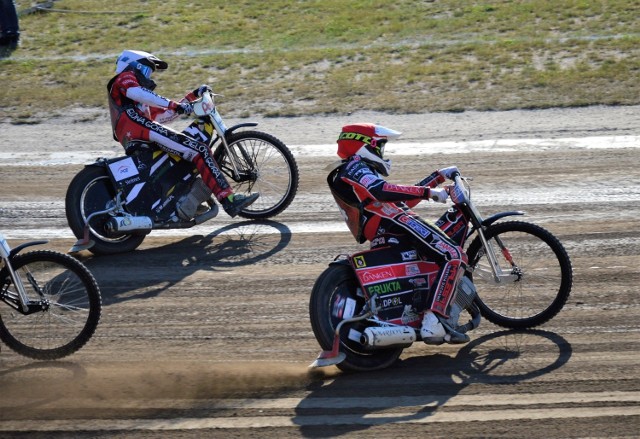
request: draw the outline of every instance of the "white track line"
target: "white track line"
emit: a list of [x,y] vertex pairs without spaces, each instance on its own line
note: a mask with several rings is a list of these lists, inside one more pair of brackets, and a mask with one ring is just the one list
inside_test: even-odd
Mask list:
[[[492,139],[476,141],[455,141],[410,143],[396,142],[388,144],[386,151],[389,157],[398,156],[445,154],[493,153],[498,152],[567,150],[576,149],[607,149],[640,148],[640,136],[598,136],[596,137],[543,139]],[[40,152],[36,155],[25,152],[0,152],[0,166],[45,166],[92,163],[98,157],[113,158],[124,154],[121,149],[89,151],[83,150],[60,152]],[[335,142],[330,144],[304,145],[287,145],[295,157],[333,157],[337,159]]]

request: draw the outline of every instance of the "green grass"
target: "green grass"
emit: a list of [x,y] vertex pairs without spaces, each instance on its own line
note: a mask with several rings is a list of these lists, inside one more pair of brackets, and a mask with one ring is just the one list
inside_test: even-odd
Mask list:
[[[252,0],[137,1],[58,0],[53,7],[67,12],[44,12],[21,16],[21,47],[0,61],[0,116],[22,121],[73,106],[106,107],[106,84],[112,75],[118,53],[124,49],[148,50],[170,62],[169,71],[155,74],[159,93],[174,99],[204,82],[223,94],[220,109],[229,116],[267,115],[272,116],[352,112],[360,109],[399,112],[490,110],[576,106],[600,104],[623,105],[640,104],[640,30],[637,25],[640,7],[637,1],[501,1],[489,2],[442,0],[352,0]],[[19,11],[32,6],[32,1],[17,0]]]

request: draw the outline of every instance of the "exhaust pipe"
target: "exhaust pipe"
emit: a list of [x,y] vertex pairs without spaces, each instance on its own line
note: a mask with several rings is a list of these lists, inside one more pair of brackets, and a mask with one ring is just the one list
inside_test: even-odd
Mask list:
[[411,346],[412,343],[416,341],[416,332],[412,327],[406,326],[391,326],[387,327],[368,327],[364,330],[360,341],[365,347],[370,349],[393,348],[405,348]]
[[150,217],[144,216],[115,216],[108,220],[105,226],[108,231],[112,233],[119,232],[140,232],[147,233],[151,231],[153,227],[153,223]]
[[340,352],[340,331],[343,325],[363,320],[372,317],[373,313],[371,310],[361,315],[348,319],[342,320],[336,327],[334,331],[334,337],[331,350],[326,350],[321,352],[318,357],[309,367],[312,368],[324,367],[338,364],[345,360],[347,356],[344,352]]

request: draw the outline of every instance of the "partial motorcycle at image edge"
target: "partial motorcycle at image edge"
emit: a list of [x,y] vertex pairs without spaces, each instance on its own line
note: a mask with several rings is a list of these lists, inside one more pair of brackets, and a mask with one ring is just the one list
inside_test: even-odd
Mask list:
[[89,341],[95,332],[101,316],[102,302],[100,289],[93,275],[85,265],[70,255],[50,250],[37,250],[22,252],[27,247],[45,244],[46,240],[26,242],[11,249],[4,236],[0,232],[0,339],[15,352],[30,358],[40,360],[56,360],[67,356],[79,350]]
[[[216,217],[219,211],[219,206],[192,163],[157,147],[151,142],[135,141],[129,143],[125,156],[110,159],[100,158],[83,168],[70,182],[65,199],[65,208],[68,225],[78,240],[70,250],[71,254],[86,249],[99,256],[135,250],[152,230],[190,228]],[[238,216],[248,219],[268,219],[281,213],[290,205],[296,194],[299,181],[299,172],[294,156],[284,143],[270,134],[246,128],[256,127],[257,123],[247,121],[227,128],[215,105],[215,94],[207,91],[193,105],[196,120],[190,128],[197,127],[194,134],[211,148],[213,157],[229,181],[235,193],[246,194],[257,192],[260,196],[254,203],[239,212]],[[179,213],[178,206],[187,200],[196,200],[200,205],[193,218],[184,218]]]
[[[448,190],[453,204],[435,224],[464,249],[468,257],[468,265],[452,300],[448,319],[441,318],[442,324],[463,335],[479,327],[482,317],[501,327],[522,330],[541,325],[556,316],[567,302],[572,286],[573,273],[570,258],[561,242],[549,231],[533,223],[517,220],[502,220],[507,217],[524,215],[523,211],[506,211],[483,218],[471,199],[471,179],[457,174]],[[439,269],[438,265],[422,257],[419,250],[393,237],[380,236],[367,250],[348,255],[339,255],[317,279],[310,294],[309,307],[312,330],[323,351],[309,367],[315,368],[334,365],[346,372],[378,370],[391,366],[406,348],[421,340],[420,328],[424,311],[425,296],[436,279]]]

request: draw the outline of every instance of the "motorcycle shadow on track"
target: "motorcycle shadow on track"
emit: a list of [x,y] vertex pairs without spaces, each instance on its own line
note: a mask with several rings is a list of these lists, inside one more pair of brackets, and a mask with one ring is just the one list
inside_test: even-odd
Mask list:
[[[347,435],[377,426],[407,422],[428,423],[431,417],[435,423],[441,410],[450,411],[470,402],[457,401],[462,391],[471,385],[510,386],[548,374],[563,367],[572,356],[572,348],[569,342],[558,334],[542,330],[505,330],[481,336],[463,347],[455,354],[422,355],[399,360],[394,366],[381,371],[330,376],[327,372],[316,370],[310,373],[313,379],[307,389],[312,391],[298,406],[293,422],[299,425],[303,437],[332,437]],[[480,393],[472,392],[468,394],[484,398],[484,403],[475,404],[477,408],[492,404],[486,388]],[[320,415],[324,417],[321,422],[317,422]]]
[[285,224],[268,220],[259,221],[251,220],[227,225],[206,235],[191,235],[181,240],[162,246],[136,250],[129,253],[92,257],[85,253],[80,257],[83,262],[94,273],[103,292],[103,303],[107,305],[137,299],[154,297],[171,287],[176,285],[197,271],[204,270],[212,272],[211,282],[215,284],[215,272],[221,272],[256,263],[269,258],[286,248],[291,240],[291,231]]

